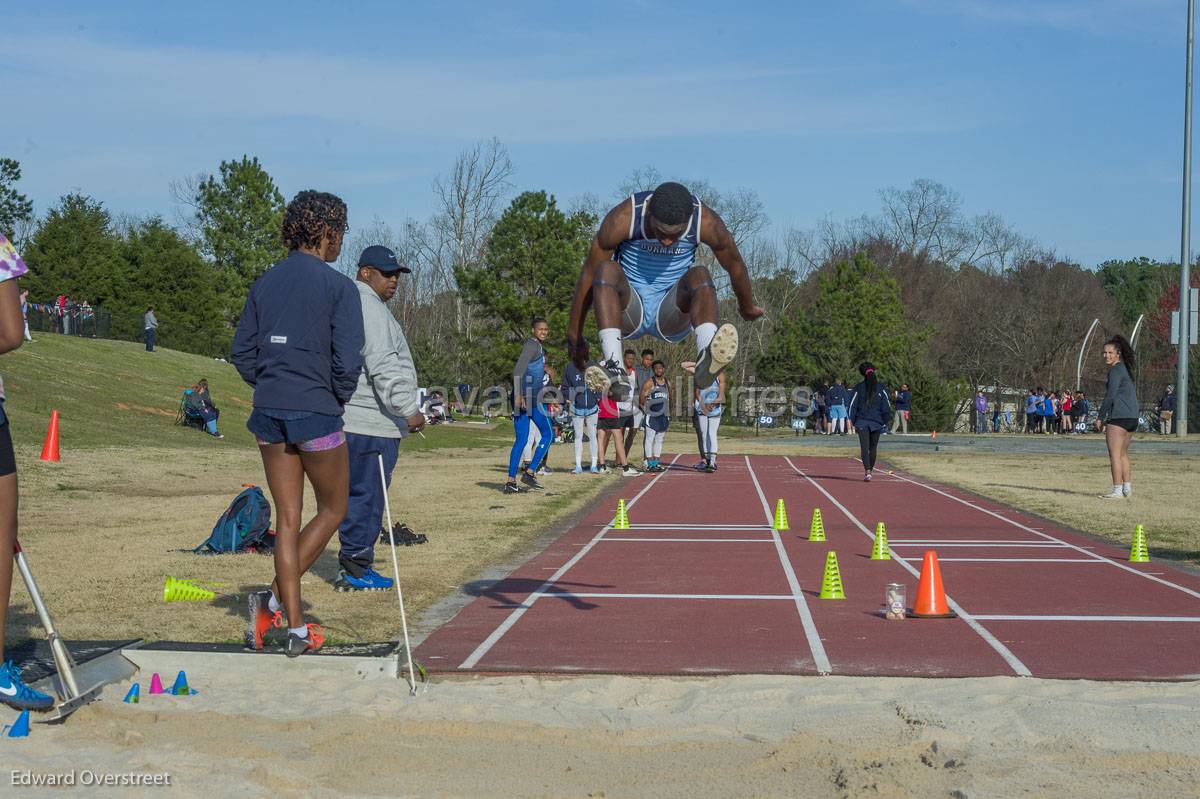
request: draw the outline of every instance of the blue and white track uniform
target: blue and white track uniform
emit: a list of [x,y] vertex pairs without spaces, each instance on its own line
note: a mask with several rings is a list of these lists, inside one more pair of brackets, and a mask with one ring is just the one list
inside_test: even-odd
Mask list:
[[648,206],[653,192],[645,191],[633,194],[630,198],[632,213],[628,238],[617,247],[615,257],[634,292],[640,300],[642,318],[636,319],[636,309],[631,321],[637,328],[625,338],[638,338],[648,334],[673,343],[682,342],[691,332],[690,326],[669,336],[660,331],[658,323],[659,310],[664,299],[694,264],[696,251],[699,245],[703,212],[700,200],[693,195],[693,211],[685,231],[670,247],[665,247],[647,231]]

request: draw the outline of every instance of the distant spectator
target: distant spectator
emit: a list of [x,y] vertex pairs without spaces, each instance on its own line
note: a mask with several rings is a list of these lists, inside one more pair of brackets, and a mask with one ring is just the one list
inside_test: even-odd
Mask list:
[[22,290],[19,295],[21,313],[23,322],[24,332],[24,340],[32,342],[33,340],[31,336],[28,321],[28,311],[29,307],[28,294],[28,290]]
[[1139,409],[1133,376],[1134,364],[1134,354],[1131,346],[1125,338],[1117,334],[1104,345],[1103,357],[1108,369],[1105,394],[1096,425],[1098,430],[1103,429],[1109,454],[1112,479],[1112,492],[1100,495],[1103,499],[1121,499],[1132,495],[1131,466],[1128,451],[1133,432],[1137,429],[1139,418]]
[[1043,434],[1049,435],[1053,433],[1054,403],[1054,392],[1049,390],[1042,398],[1039,409],[1040,420],[1040,429]]
[[148,307],[144,317],[144,334],[146,351],[153,352],[155,344],[158,322],[154,314],[152,307]]
[[1024,417],[1023,422],[1023,427],[1025,433],[1033,433],[1037,414],[1037,401],[1034,389],[1029,389],[1027,394],[1024,399],[1023,410]]
[[859,365],[859,372],[865,378],[852,389],[848,411],[848,418],[854,425],[859,438],[861,459],[864,469],[864,481],[871,482],[880,434],[885,429],[889,415],[889,403],[887,389],[878,383],[874,366],[867,361]]
[[849,421],[847,417],[847,405],[848,395],[842,378],[838,377],[826,393],[826,402],[831,428],[831,433],[845,435],[847,432]]
[[978,390],[974,402],[974,406],[976,418],[975,432],[980,434],[985,433],[987,425],[986,416],[988,404],[983,391]]
[[895,394],[894,417],[890,432],[894,433],[901,427],[904,434],[908,434],[908,423],[910,414],[911,402],[911,392],[906,384],[901,384],[900,389]]
[[1175,426],[1174,417],[1177,406],[1177,400],[1174,391],[1174,386],[1170,384],[1166,388],[1165,392],[1159,403],[1159,414],[1162,434],[1166,435],[1175,433]]
[[219,432],[217,422],[219,415],[219,410],[213,405],[206,380],[203,379],[189,390],[184,392],[184,399],[185,413],[192,418],[202,420],[205,431],[217,439],[225,439]]

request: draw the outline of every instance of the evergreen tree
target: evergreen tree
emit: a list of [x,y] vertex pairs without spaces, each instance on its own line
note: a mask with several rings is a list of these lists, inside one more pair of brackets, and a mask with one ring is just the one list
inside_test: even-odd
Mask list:
[[31,218],[33,206],[32,202],[22,194],[16,191],[15,184],[20,180],[21,174],[19,162],[9,158],[0,158],[0,233],[11,241],[18,224]]
[[225,311],[228,319],[235,319],[240,312],[249,287],[260,274],[287,254],[280,233],[286,203],[271,177],[255,158],[244,156],[240,161],[222,161],[218,176],[210,176],[199,185],[195,199],[197,220],[206,252],[218,267],[224,281]]
[[62,294],[79,300],[86,299],[94,306],[107,306],[117,297],[124,269],[120,254],[121,240],[112,227],[111,216],[100,202],[79,194],[70,194],[61,198],[59,205],[51,210],[30,241],[23,254],[31,273],[22,279],[22,285],[29,290],[31,299],[37,302],[47,302]]
[[523,193],[515,199],[493,227],[486,249],[484,267],[479,269],[456,268],[455,274],[464,299],[480,307],[492,321],[488,329],[474,332],[470,343],[477,353],[484,354],[488,362],[481,365],[481,371],[499,377],[508,373],[518,356],[534,316],[545,316],[551,329],[548,347],[564,347],[570,305],[581,266],[588,249],[596,220],[589,212],[580,211],[567,216],[558,208],[554,198],[543,191]]
[[113,306],[113,336],[135,339],[141,336],[142,318],[146,308],[152,306],[160,323],[158,342],[163,346],[204,355],[223,355],[228,352],[232,331],[222,315],[219,276],[191,245],[157,216],[139,224],[130,230],[122,249],[126,270],[120,299]]

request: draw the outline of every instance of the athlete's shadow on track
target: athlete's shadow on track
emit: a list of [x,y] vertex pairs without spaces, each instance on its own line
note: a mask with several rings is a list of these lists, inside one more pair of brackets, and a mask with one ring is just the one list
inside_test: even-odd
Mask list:
[[[515,578],[506,578],[499,580],[480,580],[469,582],[463,586],[463,593],[471,596],[491,598],[497,602],[499,607],[520,607],[528,596],[542,588],[544,582],[531,579]],[[570,593],[571,588],[594,589],[612,588],[607,584],[591,584],[556,581],[553,589],[543,595],[561,601],[566,601],[578,610],[591,610],[599,606]]]

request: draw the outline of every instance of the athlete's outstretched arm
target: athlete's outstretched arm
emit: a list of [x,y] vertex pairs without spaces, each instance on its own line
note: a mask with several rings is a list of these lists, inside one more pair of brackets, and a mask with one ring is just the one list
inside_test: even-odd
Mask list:
[[573,352],[575,347],[583,338],[583,332],[586,316],[592,305],[592,287],[598,265],[613,258],[613,254],[617,247],[626,237],[630,222],[630,204],[627,199],[614,208],[605,216],[596,235],[593,239],[578,280],[571,305],[567,335],[568,351]]
[[744,320],[753,321],[761,317],[765,312],[754,301],[748,270],[732,236],[725,224],[718,214],[706,208],[702,225],[701,236],[703,243],[708,244],[722,267],[729,275],[732,288],[738,301],[739,312]]

